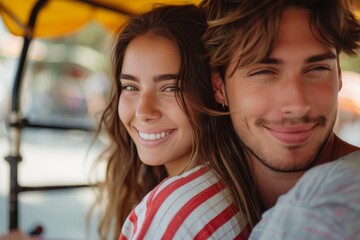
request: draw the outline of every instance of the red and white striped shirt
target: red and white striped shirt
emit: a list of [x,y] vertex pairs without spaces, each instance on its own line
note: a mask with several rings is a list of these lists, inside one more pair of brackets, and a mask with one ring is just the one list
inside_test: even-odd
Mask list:
[[232,200],[230,193],[219,181],[219,180],[213,172],[202,166],[198,166],[178,176],[167,178],[149,193],[132,212],[124,223],[120,237],[120,240],[125,239],[247,239],[249,235],[250,230],[246,220],[239,223],[237,216],[241,217],[240,213]]

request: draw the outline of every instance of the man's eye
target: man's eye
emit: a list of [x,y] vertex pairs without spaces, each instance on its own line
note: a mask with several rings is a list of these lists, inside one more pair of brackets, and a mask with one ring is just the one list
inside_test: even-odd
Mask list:
[[318,80],[327,78],[331,72],[332,72],[330,67],[322,65],[317,65],[319,66],[314,66],[308,69],[305,73],[306,78],[310,80]]
[[268,69],[266,69],[262,70],[256,71],[250,74],[250,76],[257,76],[264,75],[273,74],[273,71],[272,71]]
[[328,71],[331,69],[329,67],[323,66],[317,66],[315,67],[310,69],[310,71]]

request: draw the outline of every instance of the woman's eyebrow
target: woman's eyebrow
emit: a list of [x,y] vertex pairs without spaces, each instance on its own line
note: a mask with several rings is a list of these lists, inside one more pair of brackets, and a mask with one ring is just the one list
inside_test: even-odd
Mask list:
[[178,74],[162,74],[160,75],[156,75],[158,76],[154,77],[154,80],[155,82],[160,81],[170,80],[174,80],[178,79]]
[[139,81],[138,78],[137,78],[134,76],[127,74],[120,74],[120,79],[128,80]]
[[[154,82],[170,80],[176,80],[178,78],[178,74],[159,74],[161,75],[157,75],[153,78]],[[139,82],[139,79],[136,77],[132,75],[128,74],[120,74],[120,79],[126,80],[130,80]]]

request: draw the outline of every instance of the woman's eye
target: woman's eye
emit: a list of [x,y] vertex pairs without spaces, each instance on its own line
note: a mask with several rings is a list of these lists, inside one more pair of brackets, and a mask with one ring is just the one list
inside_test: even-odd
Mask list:
[[138,89],[137,88],[131,85],[124,85],[123,87],[122,85],[122,90],[130,91],[134,91]]
[[180,90],[178,87],[174,86],[168,86],[164,88],[163,91],[166,92],[175,92]]

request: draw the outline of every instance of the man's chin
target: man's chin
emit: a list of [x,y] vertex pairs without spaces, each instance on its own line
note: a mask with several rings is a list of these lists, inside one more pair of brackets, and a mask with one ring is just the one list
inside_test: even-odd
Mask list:
[[263,159],[259,159],[259,161],[269,169],[275,172],[290,173],[298,172],[302,172],[307,170],[311,168],[313,164],[314,158],[312,157],[305,159],[304,158],[300,159],[292,158],[290,157],[285,159],[285,158],[273,160],[267,159],[268,160]]

